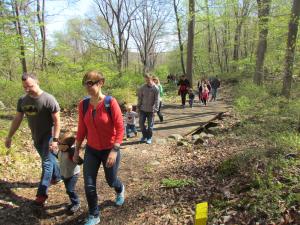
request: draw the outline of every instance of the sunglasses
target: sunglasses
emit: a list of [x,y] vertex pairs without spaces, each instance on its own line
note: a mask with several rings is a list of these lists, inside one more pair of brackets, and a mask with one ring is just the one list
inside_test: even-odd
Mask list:
[[58,141],[58,145],[68,146],[68,144],[61,142]]
[[91,87],[100,82],[100,80],[94,81],[90,80],[85,82],[84,81],[83,86],[87,87]]

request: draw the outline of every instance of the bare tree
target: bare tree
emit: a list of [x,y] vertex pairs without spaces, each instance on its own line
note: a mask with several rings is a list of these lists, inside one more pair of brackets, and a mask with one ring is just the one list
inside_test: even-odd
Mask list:
[[143,74],[147,73],[154,68],[155,63],[157,55],[156,50],[158,40],[162,33],[162,30],[164,26],[166,17],[167,15],[163,9],[162,5],[158,1],[148,0],[142,0],[143,4],[139,6],[134,18],[133,26],[131,30],[131,34],[136,45],[138,49],[142,64],[143,64]]
[[27,66],[26,59],[25,46],[23,34],[22,28],[20,20],[19,5],[17,0],[11,0],[12,11],[15,18],[14,23],[19,40],[20,56],[20,60],[22,65],[22,69],[23,73],[27,72]]
[[106,31],[107,39],[109,42],[109,49],[112,49],[115,57],[119,74],[121,77],[123,68],[121,67],[124,65],[123,61],[127,51],[129,38],[130,37],[130,33],[132,18],[137,8],[132,7],[132,0],[120,0],[116,1],[110,0],[94,0],[100,13],[101,17],[106,25]]
[[189,0],[189,9],[188,28],[188,35],[187,54],[187,77],[190,83],[191,88],[193,85],[193,60],[194,42],[194,37],[195,19],[195,1],[193,0]]
[[269,15],[270,13],[271,0],[257,0],[258,9],[259,27],[260,31],[259,32],[259,40],[257,45],[256,60],[256,68],[255,73],[253,79],[254,83],[258,85],[262,85],[263,83],[263,71],[265,56],[266,51],[267,47],[268,26]]
[[177,3],[176,0],[173,0],[173,4],[176,20],[177,31],[179,46],[180,52],[180,56],[182,71],[185,76],[186,74],[186,73],[184,61],[184,48],[182,40],[181,27],[180,19],[178,11],[178,7],[179,1]]
[[[246,19],[249,14],[251,7],[251,0],[245,0],[239,1],[239,0],[236,2],[236,6],[234,8],[235,17],[236,21],[236,25],[234,38],[234,42],[233,59],[236,63],[239,59],[240,39],[241,35],[242,27]],[[242,6],[240,8],[240,4],[241,2]],[[236,69],[235,65],[234,67],[234,71]]]
[[42,48],[41,65],[41,70],[43,70],[45,66],[46,48],[46,39],[45,22],[45,0],[42,0],[42,10],[41,7],[40,0],[36,0],[37,12],[37,16],[40,32],[42,43]]
[[298,0],[294,0],[293,3],[289,25],[289,29],[287,43],[285,61],[285,67],[283,80],[282,95],[289,99],[290,96],[291,89],[292,83],[292,78],[294,59],[295,50],[297,38],[299,20],[300,12],[300,1]]

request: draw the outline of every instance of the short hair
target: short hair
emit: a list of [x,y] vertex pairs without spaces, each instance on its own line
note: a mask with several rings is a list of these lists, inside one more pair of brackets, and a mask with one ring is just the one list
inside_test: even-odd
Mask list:
[[70,148],[73,144],[74,146],[75,140],[75,136],[73,132],[67,131],[62,130],[59,138],[62,143],[63,141],[63,143],[68,145]]
[[153,80],[157,80],[158,82],[159,85],[160,83],[160,81],[158,77],[154,75],[152,77]]
[[26,72],[24,73],[23,73],[21,77],[22,81],[26,81],[29,77],[30,78],[37,81],[38,80],[36,74],[33,72],[30,73]]
[[88,71],[87,74],[86,72],[82,80],[82,84],[83,84],[88,80],[99,81],[103,81],[103,83],[105,82],[105,78],[103,74],[100,72],[94,70],[90,70],[92,71]]
[[153,80],[153,76],[150,74],[145,74],[144,77],[145,78]]

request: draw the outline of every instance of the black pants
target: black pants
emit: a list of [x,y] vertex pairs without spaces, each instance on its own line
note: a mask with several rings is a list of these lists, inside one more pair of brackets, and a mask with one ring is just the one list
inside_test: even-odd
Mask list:
[[157,114],[160,120],[160,122],[163,122],[163,116],[161,112],[162,101],[160,101],[159,106],[159,110],[158,108]]
[[182,106],[185,106],[187,93],[185,92],[181,92],[180,94],[181,96]]

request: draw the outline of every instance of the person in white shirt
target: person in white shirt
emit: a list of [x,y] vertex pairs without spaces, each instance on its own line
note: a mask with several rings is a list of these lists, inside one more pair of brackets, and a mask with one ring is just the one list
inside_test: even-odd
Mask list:
[[126,131],[126,137],[128,138],[130,137],[130,133],[133,132],[137,137],[136,122],[136,118],[138,115],[138,113],[134,111],[132,111],[132,105],[128,105],[127,107],[127,111],[125,115]]

